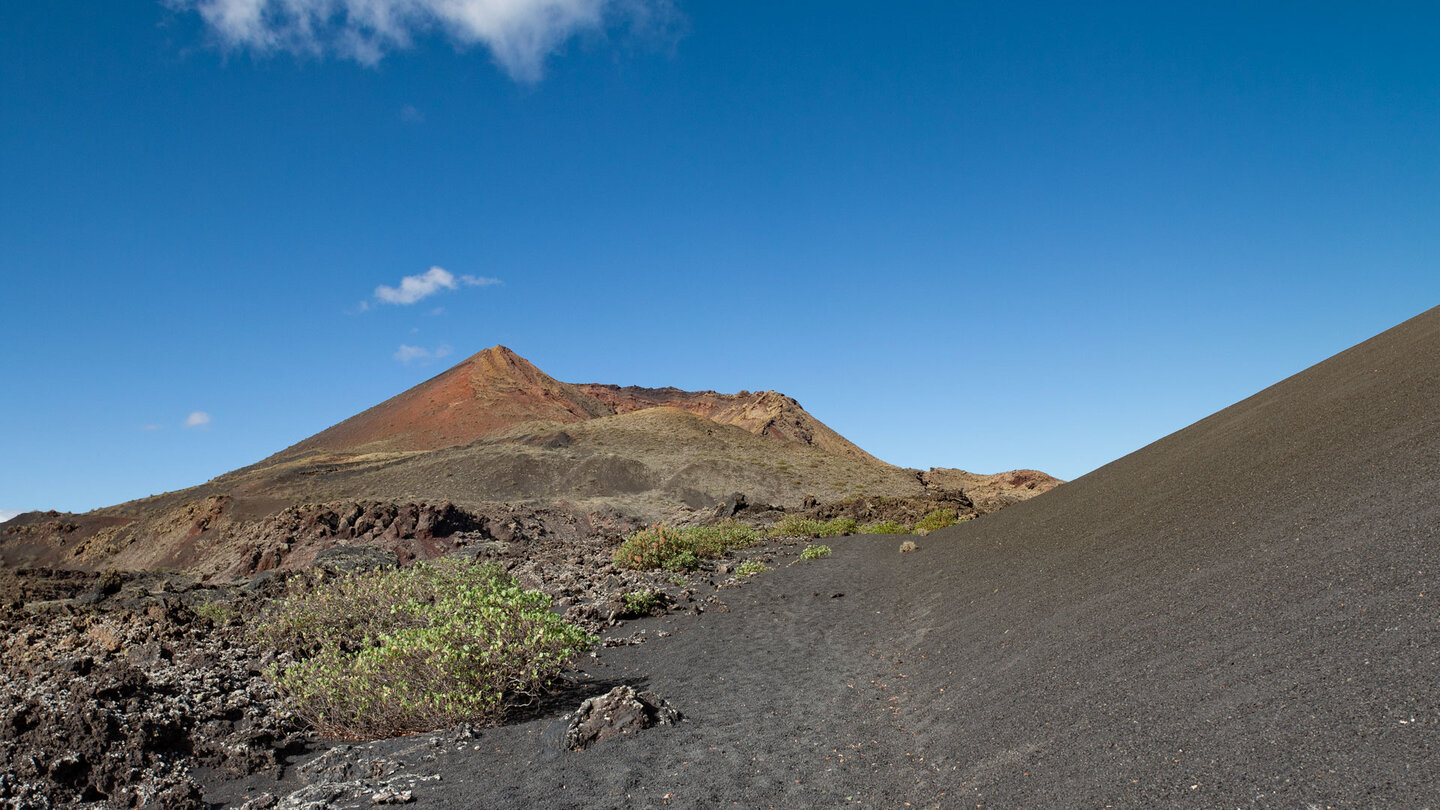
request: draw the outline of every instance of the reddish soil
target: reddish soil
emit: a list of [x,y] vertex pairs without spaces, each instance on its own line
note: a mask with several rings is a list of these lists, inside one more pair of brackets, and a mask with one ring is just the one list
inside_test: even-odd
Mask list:
[[293,446],[286,454],[295,454],[310,450],[353,451],[366,447],[393,450],[430,450],[466,444],[507,426],[530,421],[576,422],[614,413],[607,406],[575,387],[555,380],[506,347],[498,346],[479,352],[437,376]]

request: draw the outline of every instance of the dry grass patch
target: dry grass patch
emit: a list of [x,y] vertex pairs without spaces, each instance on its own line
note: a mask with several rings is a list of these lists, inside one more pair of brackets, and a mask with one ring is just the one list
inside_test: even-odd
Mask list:
[[755,545],[760,539],[760,533],[750,526],[731,520],[714,525],[678,528],[658,524],[629,535],[614,554],[615,563],[621,567],[639,570],[689,571],[698,567],[701,560],[717,558],[733,550]]

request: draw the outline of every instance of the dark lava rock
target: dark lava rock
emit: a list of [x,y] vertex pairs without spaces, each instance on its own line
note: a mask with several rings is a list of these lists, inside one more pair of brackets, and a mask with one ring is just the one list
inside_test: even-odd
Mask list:
[[851,518],[862,524],[880,521],[893,521],[905,524],[913,524],[928,514],[938,509],[952,510],[961,519],[979,514],[975,504],[961,491],[948,491],[914,497],[864,496],[848,498],[842,501],[808,506],[801,512],[804,516],[820,520],[828,520],[836,518]]
[[324,569],[343,574],[368,571],[380,568],[394,568],[399,566],[399,559],[395,552],[381,548],[358,546],[336,546],[317,553],[313,567]]
[[682,719],[682,714],[652,692],[638,692],[631,686],[618,686],[606,694],[585,700],[569,719],[562,737],[563,746],[571,750],[583,750],[599,742],[625,734],[632,734],[657,725],[671,725]]
[[[259,674],[240,627],[219,628],[197,618],[175,593],[160,591],[134,600],[109,577],[90,593],[115,589],[112,597],[74,614],[21,614],[0,620],[0,808],[37,808],[89,805],[110,808],[205,808],[190,768],[202,766],[238,774],[279,773],[281,757],[305,740],[301,727],[280,708],[278,694]],[[77,580],[57,576],[45,586],[27,590],[47,596]],[[142,604],[136,610],[122,606],[132,601]]]

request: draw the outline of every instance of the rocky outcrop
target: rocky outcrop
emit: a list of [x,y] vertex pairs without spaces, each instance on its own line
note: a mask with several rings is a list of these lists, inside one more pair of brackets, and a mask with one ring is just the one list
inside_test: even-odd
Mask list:
[[835,518],[850,518],[861,524],[888,521],[911,525],[937,509],[948,509],[956,513],[957,518],[971,517],[980,513],[964,492],[952,491],[913,497],[894,497],[872,496],[851,498],[838,502],[814,505],[805,510],[806,516],[824,520]]
[[[181,582],[153,581],[156,591],[117,576],[41,574],[23,578],[6,575],[0,619],[0,728],[0,761],[7,763],[0,778],[0,806],[33,808],[66,807],[89,801],[117,808],[160,807],[179,809],[207,807],[188,769],[199,764],[239,774],[279,773],[279,757],[303,740],[298,727],[278,709],[278,695],[261,676],[262,662],[250,658],[238,626],[218,625],[185,606],[214,591],[195,591]],[[225,607],[212,615],[240,612],[238,607]]]
[[1010,505],[1038,496],[1062,484],[1061,480],[1040,471],[1027,469],[1014,470],[990,475],[982,475],[957,469],[941,468],[932,468],[926,472],[920,474],[921,481],[929,491],[939,493],[961,491],[974,503],[977,510],[982,514],[996,511]]
[[565,727],[561,739],[562,746],[573,751],[579,751],[614,737],[635,733],[659,725],[671,725],[681,720],[681,714],[658,696],[649,692],[640,692],[629,686],[621,685],[602,695],[584,700],[576,712],[564,719]]

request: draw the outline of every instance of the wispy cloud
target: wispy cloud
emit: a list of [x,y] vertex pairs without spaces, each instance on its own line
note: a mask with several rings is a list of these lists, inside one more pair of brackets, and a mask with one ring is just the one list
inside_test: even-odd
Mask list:
[[148,432],[152,432],[161,430],[163,426],[159,424],[151,423],[142,426],[141,430]]
[[455,290],[462,286],[490,286],[503,283],[498,279],[471,275],[456,276],[443,268],[435,266],[422,274],[404,277],[397,287],[378,285],[374,292],[375,298],[384,303],[399,305],[410,305],[444,290]]
[[452,354],[453,348],[447,344],[442,344],[433,350],[424,347],[402,344],[392,357],[398,361],[407,365],[414,363],[425,364]]
[[203,427],[208,426],[211,422],[211,416],[206,412],[197,410],[190,413],[184,423],[184,427],[188,428]]
[[167,0],[172,7],[196,11],[225,46],[259,53],[284,52],[316,56],[332,55],[374,66],[387,52],[408,48],[417,37],[437,30],[461,46],[483,45],[505,72],[518,81],[533,82],[541,79],[545,60],[573,36],[622,24],[648,32],[669,30],[676,16],[670,0]]
[[0,509],[0,523],[5,522],[23,513],[22,510],[18,510]]

